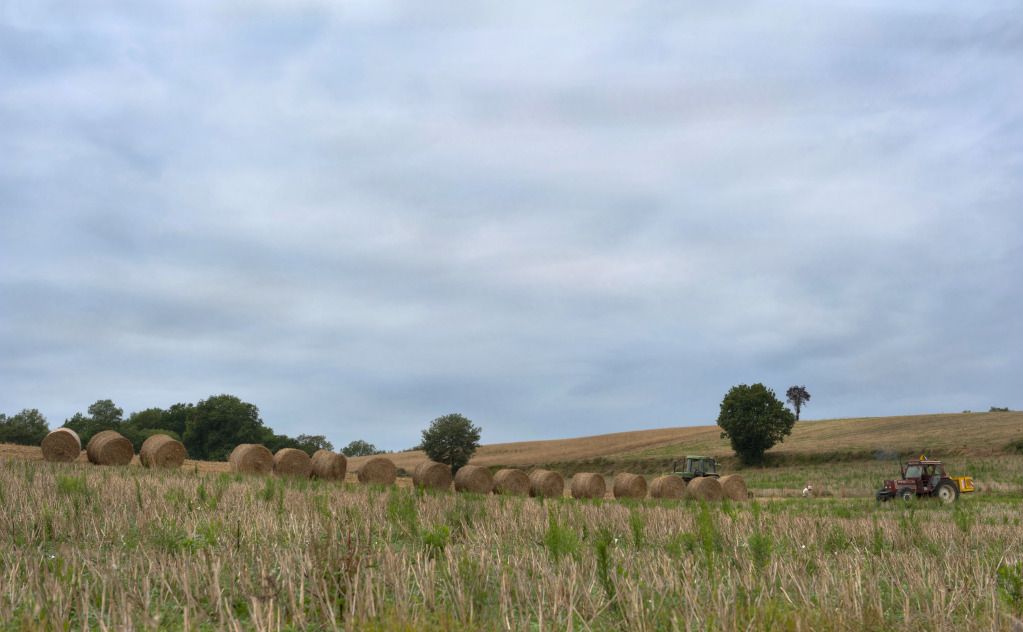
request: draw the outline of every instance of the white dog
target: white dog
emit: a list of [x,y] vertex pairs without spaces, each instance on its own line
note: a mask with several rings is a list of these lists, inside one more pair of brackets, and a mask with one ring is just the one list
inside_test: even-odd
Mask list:
[[802,496],[805,497],[811,497],[813,494],[813,490],[812,485],[808,483],[802,491]]

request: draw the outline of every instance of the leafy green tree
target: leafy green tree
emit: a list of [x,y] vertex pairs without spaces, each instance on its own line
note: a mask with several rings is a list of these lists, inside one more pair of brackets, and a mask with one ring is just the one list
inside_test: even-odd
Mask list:
[[348,457],[367,456],[378,454],[381,452],[374,445],[363,440],[353,440],[348,445],[341,449],[341,453]]
[[750,386],[743,384],[731,388],[725,396],[721,404],[717,423],[722,428],[721,437],[730,439],[732,448],[745,464],[754,464],[761,463],[765,452],[790,434],[795,421],[795,415],[778,400],[773,391],[762,384],[758,383]]
[[792,386],[786,391],[787,401],[791,403],[795,411],[795,420],[798,421],[799,419],[802,406],[811,399],[811,394],[807,391],[805,386]]
[[239,443],[269,443],[274,436],[272,432],[263,422],[255,405],[243,401],[234,395],[223,394],[210,397],[197,403],[188,417],[182,439],[191,459],[224,460]]
[[0,443],[11,443],[25,445],[39,445],[49,431],[46,419],[37,409],[25,409],[10,417],[0,414]]
[[473,425],[472,421],[460,414],[452,413],[438,418],[432,421],[429,427],[422,432],[422,438],[421,447],[432,460],[450,465],[453,473],[467,463],[478,447],[482,429]]
[[123,410],[115,405],[110,399],[105,400],[99,400],[88,407],[88,416],[78,412],[64,422],[64,426],[74,430],[79,436],[84,445],[88,443],[92,436],[103,430],[112,429],[127,435],[133,435],[132,430],[123,428]]
[[98,400],[88,408],[89,415],[94,422],[100,425],[114,429],[123,422],[123,409],[115,405],[110,399],[105,400]]

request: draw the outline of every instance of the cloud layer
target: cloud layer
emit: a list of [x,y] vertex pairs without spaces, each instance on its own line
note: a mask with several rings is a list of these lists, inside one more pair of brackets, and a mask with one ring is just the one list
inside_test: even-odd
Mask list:
[[458,410],[483,425],[485,442],[576,435],[660,426],[713,423],[722,394],[735,383],[761,381],[778,390],[804,383],[813,395],[807,418],[1019,407],[1018,377],[1023,371],[1019,279],[1023,274],[1023,74],[1023,15],[1010,3],[946,7],[918,4],[749,4],[692,8],[583,2],[552,5],[453,3],[149,3],[132,9],[106,2],[13,3],[0,8],[0,411],[38,406],[54,423],[104,397],[132,410],[230,392],[257,404],[275,430],[325,434],[338,445],[359,437],[389,448],[409,447],[430,418]]

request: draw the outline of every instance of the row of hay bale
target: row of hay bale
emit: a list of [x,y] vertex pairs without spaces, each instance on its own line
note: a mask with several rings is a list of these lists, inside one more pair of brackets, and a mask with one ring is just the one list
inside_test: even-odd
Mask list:
[[[555,471],[535,469],[529,473],[513,468],[502,469],[492,475],[486,467],[472,465],[462,466],[453,477],[449,466],[430,460],[420,462],[413,472],[413,483],[416,487],[444,490],[454,487],[456,491],[483,494],[491,493],[551,498],[564,496],[565,479]],[[233,472],[260,475],[270,474],[330,480],[344,480],[347,472],[347,458],[343,455],[322,448],[312,455],[296,448],[283,448],[275,454],[261,444],[242,444],[235,447],[228,461]],[[728,498],[738,500],[748,498],[748,492],[744,481],[740,475],[724,476],[720,480],[710,477],[695,478],[689,483],[674,475],[659,476],[648,486],[644,477],[630,473],[617,473],[612,482],[612,493],[615,498],[645,498],[649,494],[652,498],[669,499],[689,498],[712,501]],[[134,455],[133,446],[127,438],[114,430],[104,430],[93,436],[86,446],[87,459],[95,465],[129,465]],[[167,435],[157,434],[146,439],[139,452],[141,464],[149,468],[179,468],[188,456],[183,444]],[[46,435],[41,445],[44,459],[53,462],[75,461],[81,453],[81,440],[70,428],[60,428]],[[378,456],[366,460],[356,473],[359,482],[386,485],[394,484],[398,470],[390,459]],[[594,473],[577,473],[571,478],[570,491],[571,497],[581,499],[604,498],[607,491],[604,476]]]
[[[551,498],[564,496],[565,479],[555,471],[535,469],[528,474],[522,470],[510,468],[500,470],[492,475],[487,468],[473,465],[462,466],[453,477],[449,466],[432,461],[424,461],[415,468],[412,481],[416,487],[443,490],[448,490],[453,484],[456,491],[486,494],[491,493]],[[649,486],[643,476],[630,473],[618,473],[613,478],[611,491],[614,497],[639,499],[648,497],[663,499],[690,499],[713,501],[725,499],[744,500],[748,498],[748,492],[744,479],[738,475],[730,475],[718,479],[710,477],[697,478],[688,484],[678,476],[668,475],[655,478]],[[605,498],[607,490],[604,477],[596,473],[577,473],[572,477],[569,489],[571,497],[581,499]]]
[[[95,434],[88,442],[85,449],[89,462],[97,465],[118,466],[128,465],[135,455],[132,443],[124,436],[113,430],[105,430]],[[188,455],[182,443],[165,434],[156,434],[143,441],[139,454],[141,463],[148,468],[179,468]],[[48,433],[41,443],[41,448],[44,460],[51,462],[71,462],[78,459],[82,450],[81,440],[77,433],[71,429],[62,427]]]

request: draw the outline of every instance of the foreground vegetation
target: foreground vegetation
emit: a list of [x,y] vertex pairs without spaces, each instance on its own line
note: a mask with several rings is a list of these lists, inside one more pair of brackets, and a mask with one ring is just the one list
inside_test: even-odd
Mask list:
[[781,499],[719,504],[556,500],[419,493],[406,488],[381,489],[184,470],[169,472],[5,460],[0,464],[0,627],[7,629],[61,628],[408,629],[772,629],[1010,629],[1023,612],[1023,532],[1018,494],[976,494],[951,508],[931,502],[879,505],[867,498]]

